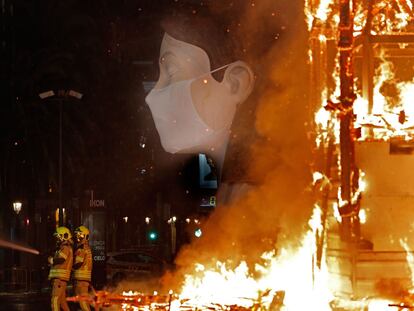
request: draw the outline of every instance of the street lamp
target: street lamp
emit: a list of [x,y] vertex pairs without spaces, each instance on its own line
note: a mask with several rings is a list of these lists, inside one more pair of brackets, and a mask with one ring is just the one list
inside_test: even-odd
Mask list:
[[75,98],[79,100],[83,97],[83,94],[73,90],[58,90],[57,97],[55,97],[56,93],[52,90],[49,90],[38,94],[41,99],[46,99],[51,97],[58,100],[59,106],[59,226],[64,225],[64,215],[62,203],[62,184],[63,180],[62,171],[62,112],[63,100],[65,100],[69,97]]
[[[12,230],[10,231],[11,235],[11,241],[18,240],[19,224],[19,220],[18,216],[22,209],[22,202],[18,201],[14,201],[12,204],[13,210],[16,214],[15,218],[14,216],[13,219],[12,226]],[[16,251],[12,250],[11,256],[13,266],[15,265],[16,255],[15,257],[15,252]],[[18,258],[19,254],[17,257]]]
[[22,208],[22,203],[18,201],[12,203],[14,212],[18,215],[20,212]]

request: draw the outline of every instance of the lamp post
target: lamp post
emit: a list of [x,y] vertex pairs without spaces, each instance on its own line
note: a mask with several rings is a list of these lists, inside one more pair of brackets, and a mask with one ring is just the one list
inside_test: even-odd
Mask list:
[[167,222],[169,225],[170,223],[171,237],[171,255],[173,258],[176,252],[176,224],[177,218],[176,216],[172,216]]
[[[18,240],[19,224],[19,220],[18,216],[22,209],[22,205],[24,205],[19,201],[14,201],[12,204],[13,210],[16,214],[13,218],[13,224],[11,230],[11,240],[12,242],[16,240]],[[15,252],[12,248],[11,258],[13,267],[15,265],[18,260],[18,256],[19,255],[15,256]]]
[[13,211],[14,211],[16,215],[14,216],[13,227],[11,234],[11,239],[12,241],[16,239],[17,239],[17,237],[19,229],[19,220],[18,216],[20,212],[22,209],[22,203],[19,201],[15,201],[12,203]]
[[49,98],[57,100],[59,105],[59,217],[58,215],[59,222],[59,226],[64,225],[64,211],[62,203],[62,185],[63,181],[62,166],[62,144],[63,146],[62,139],[62,111],[63,101],[71,97],[75,98],[79,100],[83,97],[83,94],[73,90],[57,90],[57,97],[53,90],[50,90],[40,93],[39,96],[41,99],[45,99]]

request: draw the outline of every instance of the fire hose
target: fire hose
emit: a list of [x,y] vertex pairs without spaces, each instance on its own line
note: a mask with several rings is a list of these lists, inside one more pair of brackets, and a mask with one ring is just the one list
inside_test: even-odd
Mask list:
[[33,248],[20,244],[10,241],[4,239],[0,239],[0,248],[7,248],[19,251],[30,253],[35,255],[39,255],[39,251]]
[[121,305],[126,304],[130,306],[134,306],[140,310],[149,307],[147,306],[158,307],[154,309],[166,309],[172,299],[171,295],[167,296],[155,295],[148,295],[131,293],[118,294],[112,293],[105,291],[96,291],[94,295],[79,295],[67,298],[67,301],[75,302],[79,302],[83,301],[88,303],[92,305],[97,309],[104,307],[108,307],[114,305]]

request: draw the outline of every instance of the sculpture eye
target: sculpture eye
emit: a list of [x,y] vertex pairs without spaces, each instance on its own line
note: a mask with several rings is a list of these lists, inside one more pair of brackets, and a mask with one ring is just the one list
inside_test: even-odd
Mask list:
[[160,69],[170,78],[174,76],[180,69],[179,62],[174,54],[167,52],[162,56],[160,57],[159,62]]
[[166,65],[166,72],[169,77],[173,77],[179,70],[179,67],[175,64],[171,62],[167,64]]

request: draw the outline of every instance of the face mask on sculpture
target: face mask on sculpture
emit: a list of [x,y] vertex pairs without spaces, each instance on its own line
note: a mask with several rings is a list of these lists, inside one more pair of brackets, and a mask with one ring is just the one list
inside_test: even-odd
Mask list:
[[[250,69],[245,63],[238,61],[213,70],[210,69],[210,61],[206,52],[197,46],[175,39],[166,33],[161,44],[160,59],[160,77],[154,88],[146,97],[146,101],[151,111],[163,148],[169,153],[219,153],[223,158],[227,144],[231,126],[237,105],[245,99],[251,91],[253,84],[253,74]],[[225,70],[223,81],[219,82],[210,75],[217,70]]]
[[[229,66],[228,64],[196,78],[174,82],[162,88],[154,89],[146,96],[146,101],[152,113],[156,127],[161,139],[161,143],[165,151],[175,153],[197,147],[210,149],[220,145],[227,139],[231,124],[229,121],[220,128],[216,129],[211,128],[200,116],[195,108],[191,92],[191,84],[196,81],[214,72],[224,69]],[[228,121],[233,120],[234,110]],[[227,100],[228,105],[230,99]]]

